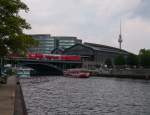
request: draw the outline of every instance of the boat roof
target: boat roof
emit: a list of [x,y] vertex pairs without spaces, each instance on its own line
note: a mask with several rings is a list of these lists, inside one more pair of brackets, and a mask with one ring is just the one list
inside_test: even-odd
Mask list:
[[17,68],[17,70],[34,70],[31,68]]

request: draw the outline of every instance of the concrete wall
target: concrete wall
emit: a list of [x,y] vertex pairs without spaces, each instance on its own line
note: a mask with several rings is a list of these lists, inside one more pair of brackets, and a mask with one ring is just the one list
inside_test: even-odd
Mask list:
[[114,69],[110,72],[113,74],[117,74],[126,75],[137,75],[150,76],[150,69]]

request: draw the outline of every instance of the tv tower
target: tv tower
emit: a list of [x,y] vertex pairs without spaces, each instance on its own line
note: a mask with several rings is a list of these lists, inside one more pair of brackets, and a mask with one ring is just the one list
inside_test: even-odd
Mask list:
[[122,36],[122,29],[121,20],[120,23],[120,32],[118,41],[119,43],[119,48],[122,49],[122,41],[123,43]]

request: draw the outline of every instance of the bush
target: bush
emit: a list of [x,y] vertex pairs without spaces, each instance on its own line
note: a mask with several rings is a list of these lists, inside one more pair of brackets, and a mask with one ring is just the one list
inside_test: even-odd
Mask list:
[[115,65],[120,66],[122,66],[126,64],[126,61],[124,56],[120,54],[120,55],[117,56],[114,61],[115,63]]
[[134,66],[138,66],[139,64],[139,60],[137,55],[131,54],[129,55],[128,56],[126,60],[126,64],[129,66],[133,67]]
[[144,67],[145,68],[149,68],[150,66],[150,50],[142,49],[141,49],[139,53],[139,55],[140,65]]

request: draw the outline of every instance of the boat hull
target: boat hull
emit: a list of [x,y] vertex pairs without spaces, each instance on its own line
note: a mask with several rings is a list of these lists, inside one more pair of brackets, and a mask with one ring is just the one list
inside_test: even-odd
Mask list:
[[89,78],[90,77],[90,73],[85,71],[82,71],[78,69],[70,69],[65,71],[64,72],[64,76],[67,77],[80,78]]

